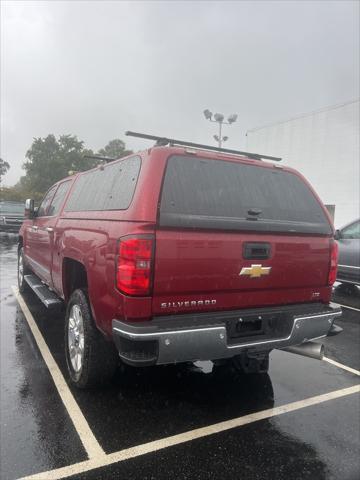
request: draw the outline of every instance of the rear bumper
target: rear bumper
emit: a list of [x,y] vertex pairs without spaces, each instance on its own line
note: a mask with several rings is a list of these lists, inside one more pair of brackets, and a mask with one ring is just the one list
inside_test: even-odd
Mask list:
[[[121,358],[125,362],[135,366],[174,363],[201,360],[213,360],[233,357],[246,351],[257,352],[297,345],[307,341],[324,337],[329,334],[333,335],[337,333],[333,325],[334,319],[341,316],[341,308],[336,304],[332,303],[328,305],[317,304],[303,305],[295,305],[277,308],[243,310],[226,312],[215,312],[208,314],[177,315],[155,318],[151,321],[130,324],[114,319],[112,325],[113,337]],[[264,332],[254,335],[253,332],[238,337],[233,335],[234,329],[229,327],[235,322],[262,319],[266,316],[270,319]]]
[[351,266],[343,265],[339,265],[338,267],[337,278],[336,280],[340,282],[347,283],[351,283],[356,285],[360,285],[360,267]]

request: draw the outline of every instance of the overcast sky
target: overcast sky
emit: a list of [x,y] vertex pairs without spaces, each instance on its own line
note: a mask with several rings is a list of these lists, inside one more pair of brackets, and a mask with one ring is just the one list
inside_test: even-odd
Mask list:
[[202,112],[205,108],[226,114],[239,113],[238,122],[226,129],[228,148],[245,148],[248,129],[359,97],[359,1],[280,1],[194,2],[50,1],[40,2],[3,1],[1,11],[1,157],[10,163],[11,169],[4,179],[6,185],[14,184],[23,173],[21,166],[33,138],[50,134],[76,134],[90,148],[97,150],[114,138],[123,138],[131,149],[146,148],[150,144],[142,140],[124,138],[123,133],[127,129],[211,144],[216,128],[204,119]]

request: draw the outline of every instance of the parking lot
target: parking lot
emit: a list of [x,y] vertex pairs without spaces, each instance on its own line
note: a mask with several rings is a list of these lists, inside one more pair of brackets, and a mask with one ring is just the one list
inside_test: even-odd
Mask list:
[[243,378],[227,367],[214,367],[211,362],[142,369],[120,368],[111,385],[100,390],[78,391],[68,385],[63,353],[63,315],[49,313],[34,295],[19,297],[12,287],[16,285],[17,237],[12,235],[0,237],[1,274],[1,479],[113,479],[117,478],[138,479],[228,479],[286,479],[358,479],[360,475],[360,399],[359,392],[360,358],[360,291],[348,292],[338,287],[334,289],[334,300],[344,306],[342,319],[336,322],[344,329],[342,334],[325,340],[326,359],[319,361],[280,351],[272,351],[269,374]]

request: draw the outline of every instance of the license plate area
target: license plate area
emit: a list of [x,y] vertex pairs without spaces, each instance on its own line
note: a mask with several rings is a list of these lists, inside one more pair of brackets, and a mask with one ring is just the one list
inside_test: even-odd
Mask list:
[[227,334],[229,343],[238,343],[239,339],[243,340],[275,338],[280,338],[288,336],[290,334],[293,323],[293,316],[287,313],[281,312],[275,312],[273,313],[240,315],[236,317],[227,320],[226,323]]
[[264,320],[260,317],[260,318],[256,316],[252,317],[248,317],[244,318],[240,317],[236,321],[231,324],[232,329],[231,336],[238,337],[252,335],[258,335],[264,333],[263,324],[264,326]]

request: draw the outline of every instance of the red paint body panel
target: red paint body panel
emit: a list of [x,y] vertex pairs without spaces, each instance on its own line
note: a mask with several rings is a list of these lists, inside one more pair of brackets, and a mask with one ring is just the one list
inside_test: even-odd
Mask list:
[[[330,289],[326,286],[329,264],[329,239],[322,237],[295,236],[236,232],[198,232],[158,230],[156,234],[156,252],[153,309],[153,314],[166,313],[192,309],[187,307],[175,308],[161,308],[161,303],[175,301],[174,296],[182,301],[198,299],[216,299],[216,308],[221,309],[245,308],[253,306],[309,302],[317,300],[328,302]],[[243,260],[243,246],[244,242],[268,242],[271,246],[270,258],[266,260]],[[271,267],[270,275],[254,278],[239,275],[242,267],[251,267],[252,264],[261,264],[265,267]]]
[[[54,217],[42,217],[24,221],[20,231],[26,257],[34,272],[63,298],[67,299],[66,283],[64,266],[67,259],[75,260],[85,267],[92,310],[97,325],[107,336],[111,336],[111,321],[115,318],[127,321],[138,321],[164,314],[196,311],[225,310],[322,301],[328,304],[332,288],[327,285],[330,256],[330,236],[316,236],[273,234],[264,233],[161,229],[157,227],[158,210],[167,158],[173,154],[182,155],[187,154],[186,149],[178,147],[169,148],[159,147],[141,153],[142,164],[132,202],[127,210],[105,211],[67,212],[65,206],[79,174],[73,177],[73,182],[58,216]],[[148,233],[155,234],[155,252],[152,296],[146,297],[136,297],[126,296],[117,290],[115,281],[118,241],[121,236]],[[243,242],[268,242],[271,246],[271,255],[269,259],[261,261],[244,260],[242,256]],[[209,158],[257,165],[262,168],[275,168],[273,164],[229,155],[207,152],[197,152],[199,156]],[[271,267],[271,274],[260,278],[251,278],[238,275],[241,269],[255,263]],[[180,302],[215,299],[217,303],[188,308]],[[173,302],[175,306],[163,308],[160,304]],[[293,172],[307,183],[299,173],[284,167],[284,169]],[[53,228],[52,234],[45,230],[46,226]],[[323,206],[330,223],[330,217]],[[38,227],[37,233],[32,229]]]

